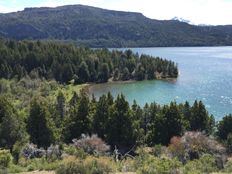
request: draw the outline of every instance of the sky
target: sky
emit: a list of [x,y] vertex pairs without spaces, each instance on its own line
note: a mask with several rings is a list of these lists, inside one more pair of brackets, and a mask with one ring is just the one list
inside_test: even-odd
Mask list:
[[136,12],[141,12],[147,17],[154,19],[161,19],[159,20],[171,19],[174,17],[182,18],[190,21],[194,24],[220,25],[232,24],[232,0],[0,0],[0,13],[4,13],[17,11],[22,10],[26,7],[55,7],[64,5],[79,4],[87,5],[109,9]]

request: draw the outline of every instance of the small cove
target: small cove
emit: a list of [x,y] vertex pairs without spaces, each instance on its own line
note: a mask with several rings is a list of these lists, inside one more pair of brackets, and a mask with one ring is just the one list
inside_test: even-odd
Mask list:
[[215,116],[217,120],[220,120],[225,114],[232,113],[232,47],[172,47],[168,48],[132,48],[132,51],[137,52],[140,54],[145,54],[162,57],[177,62],[178,64],[180,74],[177,80],[161,80],[129,82],[119,83],[121,82],[91,85],[89,89],[90,93],[95,95],[97,98],[103,94],[110,92],[115,96],[121,93],[125,95],[128,101],[132,104],[135,99],[142,107],[146,102],[149,103],[154,101],[161,104],[166,104],[172,101],[179,102],[177,103],[188,101],[192,103],[195,100],[202,100],[206,106],[208,111]]

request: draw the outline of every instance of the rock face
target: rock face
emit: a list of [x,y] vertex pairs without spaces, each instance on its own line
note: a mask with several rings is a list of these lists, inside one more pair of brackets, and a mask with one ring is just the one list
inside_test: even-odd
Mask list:
[[140,13],[127,12],[107,10],[88,6],[76,5],[65,6],[54,8],[27,8],[23,11],[5,14],[0,14],[0,36],[3,37],[14,38],[19,40],[24,39],[53,39],[67,41],[75,41],[81,45],[96,47],[134,47],[138,46],[142,47],[161,46],[205,46],[228,45],[232,45],[232,26],[202,26],[190,25],[184,21],[174,20],[170,20],[162,21],[150,19],[144,16]]

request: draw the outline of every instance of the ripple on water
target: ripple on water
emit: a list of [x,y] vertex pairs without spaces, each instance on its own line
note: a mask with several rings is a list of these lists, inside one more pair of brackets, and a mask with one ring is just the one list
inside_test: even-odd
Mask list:
[[172,101],[183,102],[188,101],[192,103],[196,100],[202,100],[205,104],[210,114],[215,114],[217,121],[225,115],[225,114],[232,113],[232,61],[232,47],[188,47],[180,48],[133,48],[132,50],[141,54],[147,54],[166,58],[174,61],[178,63],[180,74],[178,78],[175,82],[161,81],[150,81],[136,82],[124,84],[117,84],[101,85],[92,89],[93,93],[98,97],[106,92],[111,91],[114,96],[123,93],[129,101],[131,104],[135,98],[138,104],[143,105],[147,102],[149,103],[155,101],[162,104],[166,104]]

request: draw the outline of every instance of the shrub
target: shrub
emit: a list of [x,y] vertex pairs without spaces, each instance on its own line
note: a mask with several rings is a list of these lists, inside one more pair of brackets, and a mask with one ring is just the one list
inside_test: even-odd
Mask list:
[[83,134],[80,140],[75,139],[73,140],[74,144],[77,148],[79,148],[83,149],[86,153],[98,155],[103,155],[110,150],[110,146],[109,146],[100,138],[96,135],[88,136]]
[[186,161],[195,159],[199,159],[202,155],[206,154],[210,154],[217,158],[218,159],[220,158],[224,164],[226,160],[226,149],[219,143],[211,137],[209,137],[200,132],[187,132],[181,137],[174,137],[171,139],[171,143],[168,148],[170,153],[172,157],[176,157],[181,161],[185,163]]
[[223,168],[223,172],[230,173],[232,172],[232,161],[228,161],[225,165],[224,170]]
[[91,162],[86,164],[86,168],[89,168],[90,170],[90,174],[104,174],[111,173],[112,171],[112,170],[108,165],[108,164],[101,161],[95,160],[91,161]]
[[72,174],[76,173],[85,174],[107,174],[112,172],[112,169],[105,163],[98,160],[91,160],[87,161],[74,161],[63,164],[57,169],[56,173],[59,174]]
[[184,167],[184,169],[183,173],[186,174],[192,173],[197,174],[216,172],[218,171],[218,168],[216,166],[216,162],[215,158],[211,155],[207,155],[209,154],[205,155],[204,155],[198,160],[189,161]]
[[161,157],[161,155],[165,153],[166,149],[167,148],[161,145],[155,145],[152,149],[152,154],[157,157]]
[[135,173],[144,174],[176,174],[180,173],[180,169],[182,165],[181,162],[176,159],[167,159],[163,158],[163,159],[150,156],[149,155],[149,159],[148,157],[141,166],[137,168],[137,172]]
[[25,158],[30,159],[35,158],[39,158],[43,157],[46,153],[46,151],[45,150],[40,148],[41,149],[37,148],[37,146],[33,144],[26,144],[22,149],[22,154]]
[[172,157],[177,157],[180,161],[185,162],[186,162],[187,159],[186,158],[188,154],[187,153],[185,147],[183,142],[182,144],[181,137],[174,137],[172,138],[170,143],[171,143],[168,148],[170,153],[171,153]]
[[[24,158],[20,158],[19,162],[17,166],[17,167],[21,167],[26,171],[44,170],[46,171],[49,170],[56,170],[61,163],[61,161],[57,160],[52,162],[47,160],[45,157],[41,157],[43,158],[37,158],[29,159],[29,160]],[[12,165],[9,166],[12,168]]]
[[1,169],[0,167],[0,174],[8,174],[7,170],[5,169]]
[[136,171],[135,168],[134,160],[130,159],[126,159],[128,160],[120,161],[122,162],[116,164],[119,164],[118,168],[120,172],[126,173],[127,172],[135,172]]
[[48,147],[46,155],[47,155],[47,159],[53,161],[54,161],[61,158],[62,153],[58,145],[50,145],[52,146]]
[[176,174],[180,173],[180,169],[182,166],[181,162],[176,159],[162,158],[158,158],[152,155],[144,149],[141,148],[136,152],[140,155],[136,156],[134,166],[135,164],[135,169],[138,171],[135,173],[144,174]]
[[85,159],[87,156],[88,155],[83,149],[77,148],[73,145],[68,145],[70,146],[65,146],[64,148],[64,152],[69,155],[71,155],[81,159]]
[[[8,167],[8,171],[10,174],[17,173],[21,173],[26,171],[27,170],[23,167],[18,165],[12,164]],[[0,172],[2,174],[1,171]]]
[[89,173],[89,170],[82,164],[78,162],[70,162],[66,164],[62,164],[56,171],[56,174],[75,174],[73,173],[80,174],[85,174]]
[[9,151],[7,150],[0,150],[0,168],[7,168],[8,167],[11,160],[11,155]]
[[14,163],[17,164],[19,160],[21,154],[22,146],[23,146],[21,142],[16,142],[13,147],[12,151],[12,155],[14,159]]

